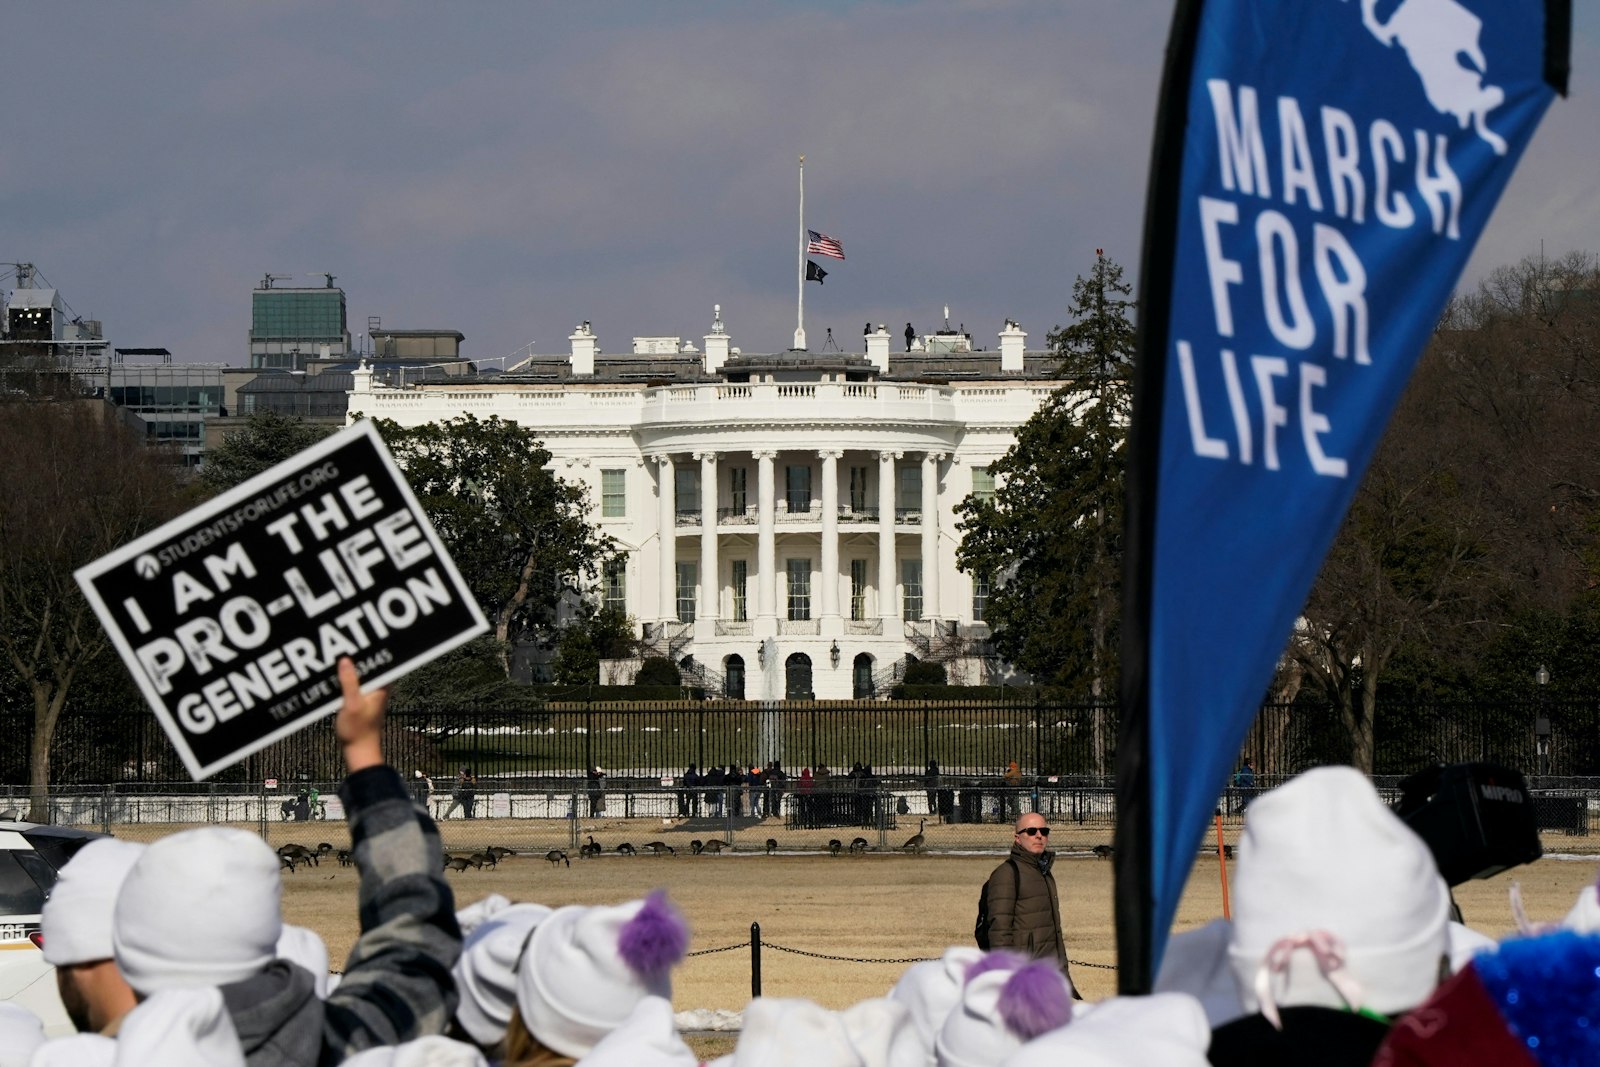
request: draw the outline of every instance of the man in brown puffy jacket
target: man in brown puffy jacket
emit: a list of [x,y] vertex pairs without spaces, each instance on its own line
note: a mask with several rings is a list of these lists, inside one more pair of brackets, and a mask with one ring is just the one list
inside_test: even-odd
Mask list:
[[989,946],[993,949],[1007,948],[1022,952],[1036,959],[1054,959],[1071,982],[1061,924],[1057,892],[1051,869],[1055,856],[1047,847],[1050,830],[1041,814],[1029,812],[1017,819],[1010,856],[989,876],[985,889],[989,918]]

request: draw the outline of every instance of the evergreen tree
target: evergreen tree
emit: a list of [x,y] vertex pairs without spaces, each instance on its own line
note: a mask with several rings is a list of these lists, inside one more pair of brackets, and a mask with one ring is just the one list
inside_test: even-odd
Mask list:
[[252,414],[243,426],[227,433],[219,446],[206,452],[199,474],[200,483],[214,494],[225,491],[291,457],[330,434],[332,428],[310,424],[298,417],[268,412]]
[[990,577],[993,589],[986,614],[1000,655],[1044,684],[1068,687],[1094,699],[1108,699],[1115,693],[1126,431],[1130,409],[1134,346],[1133,301],[1121,267],[1098,250],[1092,271],[1074,281],[1069,325],[1051,330],[1047,338],[1065,382],[1017,432],[1017,442],[992,469],[997,487],[992,501],[970,498],[957,507],[963,539],[956,558],[962,570]]
[[487,420],[468,416],[407,428],[385,419],[376,423],[418,499],[489,620],[502,651],[528,631],[552,631],[561,603],[579,604],[582,589],[591,583],[612,551],[610,539],[596,532],[588,523],[584,489],[562,481],[545,468],[551,458],[530,429],[494,416]]

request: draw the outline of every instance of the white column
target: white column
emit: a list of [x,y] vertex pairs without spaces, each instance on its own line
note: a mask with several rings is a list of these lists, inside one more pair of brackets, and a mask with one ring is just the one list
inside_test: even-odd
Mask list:
[[777,585],[775,531],[775,451],[761,451],[753,453],[758,462],[758,487],[757,617],[755,629],[756,636],[775,636],[777,631],[776,621]]
[[720,617],[720,583],[718,554],[717,501],[718,500],[717,453],[701,453],[696,456],[700,461],[701,516],[702,526],[700,562],[700,598],[697,619],[715,620]]
[[843,629],[839,606],[838,465],[842,452],[837,450],[823,450],[818,453],[822,461],[821,489],[822,493],[820,633],[825,636],[843,634]]
[[675,588],[676,568],[675,470],[671,454],[658,454],[655,458],[658,465],[658,510],[659,546],[658,618],[663,621],[676,620]]
[[[896,587],[897,583],[895,541],[895,486],[896,464],[902,453],[883,451],[880,455],[878,491],[879,509],[878,612],[880,619],[891,620],[897,618]],[[887,636],[894,629],[886,622],[883,633]]]
[[927,452],[923,457],[921,496],[921,545],[924,618],[935,619],[940,617],[939,594],[938,527],[937,515],[939,462],[943,457],[943,453]]

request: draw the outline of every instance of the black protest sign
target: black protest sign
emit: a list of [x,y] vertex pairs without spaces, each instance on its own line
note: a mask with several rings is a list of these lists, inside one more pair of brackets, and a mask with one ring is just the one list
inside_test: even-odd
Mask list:
[[341,656],[351,657],[370,691],[488,630],[488,624],[375,429],[364,420],[76,572],[77,580],[194,778],[201,779],[336,710],[341,700],[336,666]]

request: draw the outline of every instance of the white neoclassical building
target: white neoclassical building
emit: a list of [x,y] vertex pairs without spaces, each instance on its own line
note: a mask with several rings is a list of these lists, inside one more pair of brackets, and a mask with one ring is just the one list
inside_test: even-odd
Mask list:
[[1014,431],[1059,384],[1049,354],[1025,349],[1026,333],[1009,321],[992,350],[977,349],[968,334],[948,330],[916,339],[910,352],[882,326],[863,337],[864,352],[742,354],[732,346],[718,311],[702,350],[675,338],[636,338],[629,355],[605,355],[589,322],[570,335],[570,353],[531,357],[500,376],[388,388],[363,365],[354,375],[348,411],[414,425],[470,414],[512,420],[535,430],[551,454],[556,475],[588,489],[593,523],[624,551],[605,572],[598,596],[638,620],[649,651],[685,664],[714,692],[751,699],[885,695],[909,656],[944,660],[953,682],[993,682],[998,665],[985,654],[987,584],[956,569],[956,506],[969,495],[994,492],[990,466],[1012,445]]

